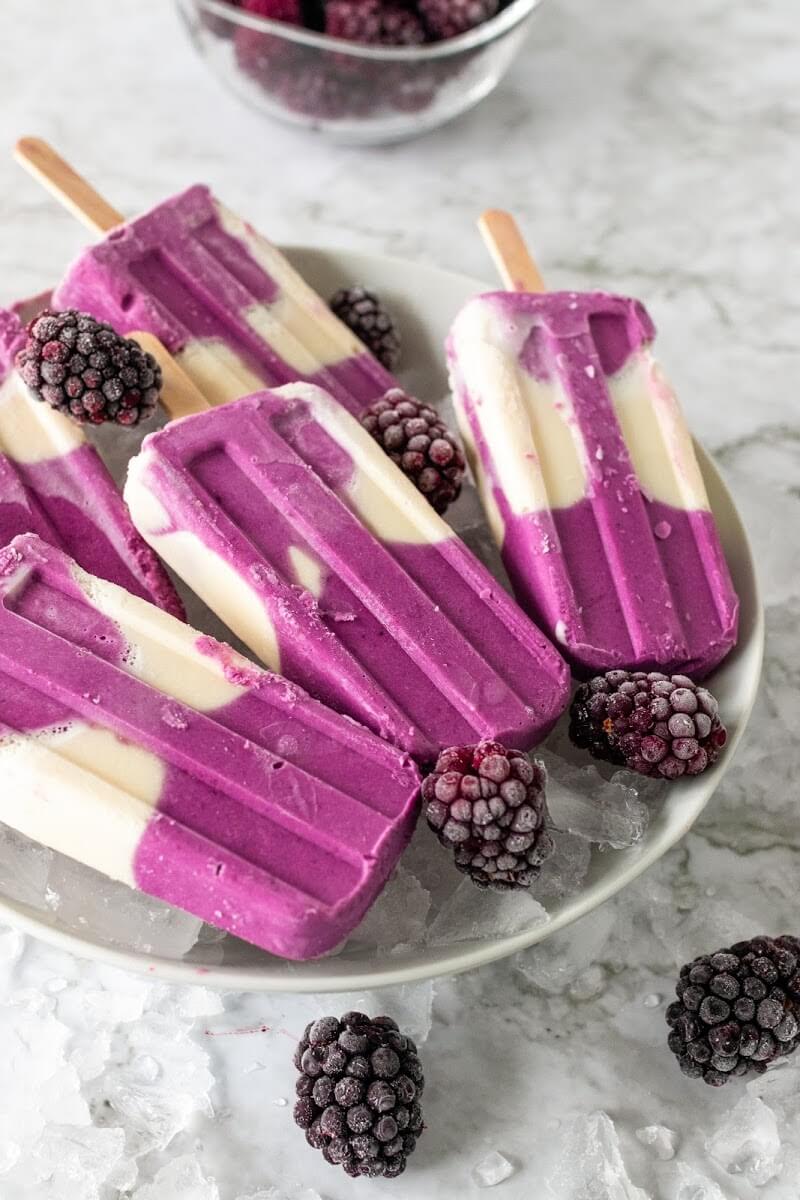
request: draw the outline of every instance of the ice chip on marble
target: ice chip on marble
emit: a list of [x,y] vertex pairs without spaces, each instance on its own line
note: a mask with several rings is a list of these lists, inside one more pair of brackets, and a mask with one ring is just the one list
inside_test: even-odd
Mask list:
[[736,910],[723,901],[710,900],[703,902],[684,919],[674,932],[674,946],[675,963],[678,968],[696,957],[760,935],[764,931],[758,922]]
[[588,872],[591,860],[591,845],[586,839],[570,832],[561,830],[551,830],[554,847],[551,856],[545,860],[535,881],[532,890],[538,900],[562,899],[575,894],[580,888]]
[[520,953],[516,960],[517,968],[536,986],[551,994],[558,994],[576,981],[586,969],[602,955],[615,924],[615,911],[612,905],[606,904],[548,937],[543,942]]
[[527,890],[502,891],[483,890],[475,886],[469,878],[465,878],[434,919],[428,931],[428,942],[435,946],[470,940],[486,940],[510,936],[544,924],[550,919],[540,903]]
[[706,1141],[706,1149],[713,1161],[730,1174],[745,1176],[753,1186],[762,1187],[779,1174],[783,1167],[781,1142],[776,1115],[757,1095],[746,1094],[733,1108],[711,1136]]
[[652,1200],[648,1194],[633,1183],[626,1169],[616,1129],[610,1117],[604,1111],[596,1111],[573,1121],[564,1139],[558,1165],[548,1181],[552,1195],[560,1200]]
[[0,895],[41,911],[46,909],[46,899],[47,879],[53,857],[53,851],[29,839],[4,824],[0,824]]
[[594,765],[579,767],[546,752],[543,756],[548,771],[547,800],[551,819],[556,828],[576,834],[591,842],[617,849],[629,847],[641,841],[646,831],[649,819],[649,809],[639,798],[638,789],[632,782],[635,777],[629,772],[619,772],[608,781]]
[[21,1148],[18,1143],[8,1140],[2,1140],[0,1143],[0,1176],[8,1173],[11,1169],[19,1160],[21,1153]]
[[90,1125],[83,1127],[49,1125],[45,1130],[32,1155],[32,1160],[26,1166],[31,1181],[43,1184],[42,1195],[68,1196],[73,1200],[94,1200],[107,1188],[126,1189],[135,1182],[137,1172],[135,1164],[125,1155],[125,1136],[122,1130],[101,1128]]
[[781,1121],[790,1121],[797,1124],[800,1133],[800,1063],[784,1058],[777,1061],[763,1074],[748,1081],[746,1089],[749,1094],[762,1100],[769,1108],[773,1110]]
[[650,1150],[654,1157],[660,1161],[668,1161],[675,1157],[677,1141],[677,1135],[675,1131],[663,1125],[654,1124],[637,1129],[635,1135],[639,1142]]
[[20,956],[24,947],[24,938],[21,932],[15,929],[0,928],[0,962],[7,967],[15,962]]
[[604,967],[599,965],[590,965],[571,982],[568,989],[570,997],[574,1000],[580,1002],[592,999],[597,996],[606,988],[606,971]]
[[[167,1148],[177,1134],[183,1130],[194,1113],[202,1112],[210,1116],[212,1111],[208,1097],[214,1080],[208,1068],[208,1055],[191,1035],[191,1025],[175,1016],[149,1009],[140,1019],[118,1028],[113,1035],[111,1060],[104,1074],[87,1088],[90,1098],[105,1108],[105,1123],[125,1129],[129,1152],[136,1156]],[[154,1078],[152,1070],[142,1070],[142,1055],[153,1058],[160,1068]]]
[[421,941],[431,904],[430,894],[413,874],[400,865],[364,919],[351,936],[346,944],[347,948],[364,947],[390,952],[400,947],[413,945]]
[[493,1150],[478,1162],[471,1170],[471,1176],[477,1187],[486,1188],[496,1186],[512,1176],[515,1170],[513,1164],[498,1151]]
[[193,947],[202,927],[200,920],[170,905],[133,889],[63,855],[52,855],[47,882],[49,907],[57,914],[60,924],[79,934],[90,933],[105,943],[170,959],[181,958]]
[[199,1162],[190,1155],[184,1155],[174,1159],[159,1170],[152,1181],[136,1189],[131,1200],[219,1200],[219,1190],[215,1180],[206,1176]]
[[724,1193],[717,1183],[695,1167],[680,1161],[676,1166],[676,1171],[673,1181],[673,1188],[665,1193],[665,1200],[731,1200]]

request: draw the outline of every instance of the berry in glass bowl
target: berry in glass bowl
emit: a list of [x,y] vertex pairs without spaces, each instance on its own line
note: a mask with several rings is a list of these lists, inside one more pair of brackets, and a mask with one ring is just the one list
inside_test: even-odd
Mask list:
[[523,43],[539,0],[216,0],[176,0],[191,39],[214,73],[243,100],[271,117],[325,133],[337,141],[353,144],[377,144],[405,139],[437,127],[475,105],[495,88]]

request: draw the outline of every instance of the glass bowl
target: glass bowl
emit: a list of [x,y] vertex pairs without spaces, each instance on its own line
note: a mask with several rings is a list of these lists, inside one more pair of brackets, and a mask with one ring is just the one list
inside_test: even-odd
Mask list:
[[491,20],[457,37],[429,45],[406,47],[366,46],[252,15],[218,0],[175,0],[195,47],[224,85],[257,110],[282,121],[323,132],[338,141],[353,144],[376,144],[405,139],[431,130],[474,106],[495,88],[524,41],[531,18],[542,0],[514,0]]

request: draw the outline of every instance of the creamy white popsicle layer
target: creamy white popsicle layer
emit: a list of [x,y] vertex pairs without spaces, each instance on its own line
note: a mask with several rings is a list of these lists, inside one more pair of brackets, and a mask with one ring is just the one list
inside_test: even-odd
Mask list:
[[264,386],[275,387],[301,378],[324,387],[356,415],[397,383],[267,239],[217,201],[206,186],[196,185],[115,229],[77,258],[52,296],[56,308],[77,308],[111,324],[121,334],[141,329],[158,337],[212,404],[227,403]]
[[28,534],[0,552],[0,819],[30,837],[280,955],[304,959],[331,949],[354,928],[388,877],[408,839],[416,818],[419,775],[409,759],[359,726],[326,709],[289,682],[253,666],[229,649],[119,588],[87,575],[65,555]]
[[651,350],[655,327],[639,302],[603,293],[495,293],[474,297],[457,316],[447,346],[459,423],[492,529],[518,600],[561,649],[579,674],[619,667],[656,669],[705,676],[736,644],[738,605],[690,435],[678,403]]
[[556,721],[568,700],[568,669],[556,651],[362,427],[328,394],[309,384],[294,384],[178,421],[146,439],[140,455],[131,462],[125,493],[136,527],[161,556],[268,665],[426,762],[446,746],[493,738],[526,750],[538,742]]

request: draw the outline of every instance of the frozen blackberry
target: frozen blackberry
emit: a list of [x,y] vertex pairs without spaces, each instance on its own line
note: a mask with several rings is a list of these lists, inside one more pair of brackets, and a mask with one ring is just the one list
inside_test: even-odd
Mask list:
[[360,1012],[350,1012],[339,1018],[325,1017],[307,1026],[294,1058],[298,1073],[294,1117],[312,1147],[320,1150],[328,1163],[342,1166],[349,1176],[394,1177],[401,1175],[423,1129],[420,1101],[424,1086],[424,1077],[414,1041],[401,1034],[396,1023],[387,1016],[371,1018]]
[[298,25],[303,24],[300,0],[243,0],[240,6],[245,12],[280,22]]
[[507,749],[498,742],[484,741],[475,746],[453,747],[442,751],[432,773],[424,780],[422,793],[427,821],[442,845],[452,850],[457,868],[470,876],[479,887],[506,890],[530,887],[553,848],[553,842],[545,827],[547,818],[545,791],[546,774],[542,763],[532,762],[520,751]]
[[573,699],[570,711],[570,737],[574,744],[589,751],[594,757],[622,765],[645,775],[673,779],[686,775],[698,775],[715,763],[727,739],[727,733],[719,718],[717,701],[707,689],[698,686],[687,676],[613,670],[593,678],[579,687]]
[[125,426],[134,426],[150,418],[155,410],[162,382],[161,370],[155,359],[134,341],[120,336],[110,326],[74,309],[57,313],[46,310],[29,323],[27,343],[17,354],[16,364],[24,381],[36,397],[80,423],[97,425],[110,421]]
[[698,958],[682,967],[676,987],[678,999],[667,1008],[666,1018],[670,1028],[668,1043],[685,1075],[703,1079],[710,1086],[721,1086],[731,1078],[763,1073],[772,1062],[793,1052],[800,1041],[800,939],[788,935],[775,938],[760,936]]
[[464,457],[456,437],[444,424],[436,411],[409,396],[399,388],[393,388],[369,407],[361,418],[361,423],[410,479],[438,513],[443,514],[461,493],[465,464]]
[[372,44],[380,42],[381,24],[380,6],[377,0],[327,0],[324,7],[325,17],[325,32],[330,36],[359,43]]
[[[376,294],[359,285],[336,291],[330,302],[331,309],[360,339],[388,371],[395,371],[400,357],[400,335],[396,322]],[[391,22],[395,21],[397,13],[393,11],[381,17]],[[413,14],[404,13],[403,20],[407,17],[413,18]],[[398,38],[400,28],[398,23]]]
[[[426,31],[418,15],[401,4],[384,4],[381,10],[381,30],[380,39],[382,44],[386,45],[401,46],[420,45],[426,41]],[[384,363],[390,371],[394,369],[390,364]]]
[[442,40],[453,37],[486,22],[498,12],[500,0],[419,0],[419,12],[431,38],[435,40]]

